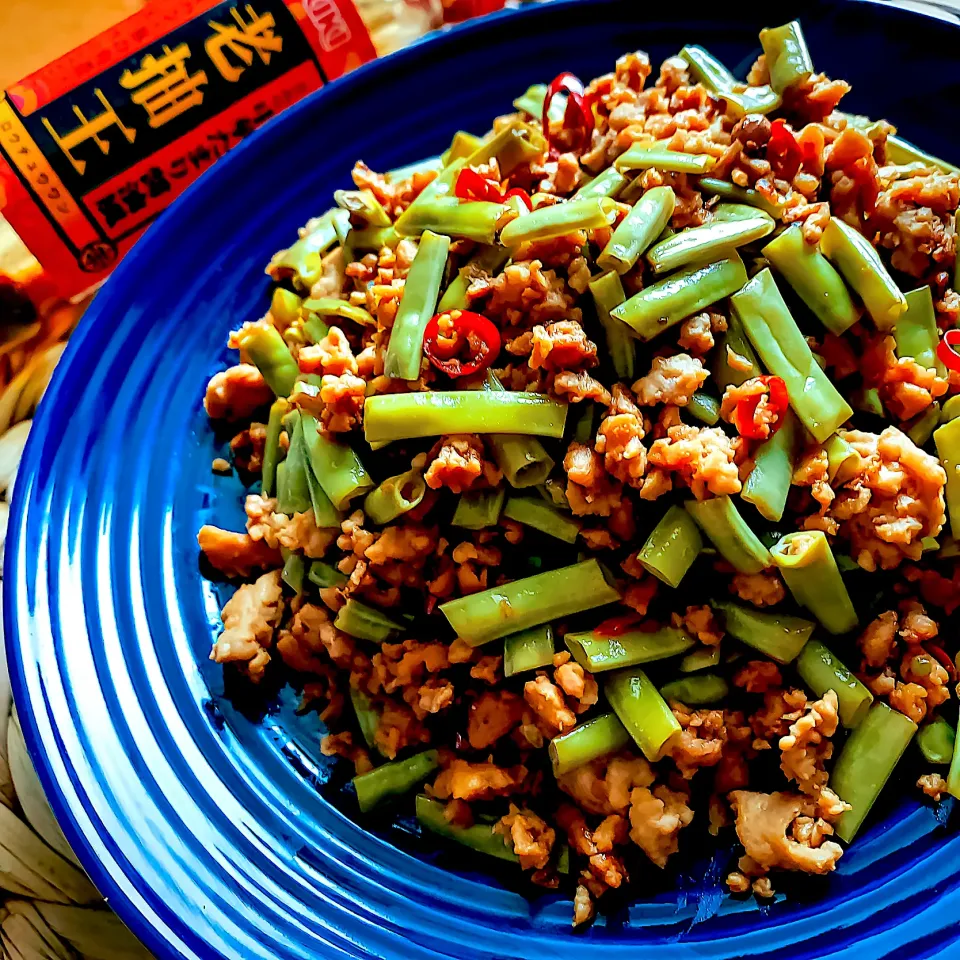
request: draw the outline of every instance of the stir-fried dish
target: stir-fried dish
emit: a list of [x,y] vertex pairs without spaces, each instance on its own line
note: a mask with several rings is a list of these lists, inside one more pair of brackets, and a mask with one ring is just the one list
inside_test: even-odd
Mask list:
[[772,897],[778,871],[832,872],[892,774],[923,758],[922,793],[960,795],[960,760],[954,760],[956,644],[942,625],[960,604],[960,303],[956,251],[959,171],[897,137],[892,124],[840,112],[849,85],[816,72],[797,22],[761,32],[762,52],[743,83],[698,45],[665,60],[656,78],[644,52],[629,53],[586,87],[569,72],[525,92],[483,137],[459,131],[443,156],[382,175],[357,162],[353,182],[266,269],[276,284],[266,315],[229,335],[240,362],[211,378],[204,403],[209,418],[233,424],[232,463],[250,483],[244,532],[204,526],[198,538],[209,569],[242,582],[225,606],[212,657],[256,684],[271,672],[294,681],[329,729],[320,748],[353,764],[358,811],[415,814],[424,831],[513,863],[535,884],[571,893],[575,926],[589,921],[604,894],[669,861],[695,818],[740,840],[725,881],[733,893]]

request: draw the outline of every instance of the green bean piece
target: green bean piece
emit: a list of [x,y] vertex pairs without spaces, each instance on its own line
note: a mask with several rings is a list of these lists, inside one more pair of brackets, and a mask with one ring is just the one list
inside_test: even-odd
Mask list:
[[914,417],[909,423],[906,428],[907,435],[917,446],[922,447],[929,441],[940,420],[940,410],[939,405],[935,400],[926,410]]
[[893,332],[896,343],[896,353],[899,358],[911,357],[922,367],[935,369],[938,376],[946,377],[946,371],[937,354],[939,339],[939,335],[930,287],[924,286],[905,294],[906,311],[897,321]]
[[635,143],[614,161],[615,168],[620,172],[655,168],[660,171],[698,175],[707,174],[716,164],[716,158],[705,154],[690,154],[665,148],[654,144],[645,144]]
[[593,631],[565,634],[564,642],[577,663],[590,672],[595,673],[671,658],[687,651],[696,644],[694,638],[682,628],[663,627],[653,631],[632,630],[615,636],[606,636]]
[[277,465],[280,460],[280,435],[282,431],[283,419],[290,410],[290,403],[284,398],[279,398],[271,405],[266,434],[262,466],[262,492],[264,497],[274,496],[276,484],[276,471]]
[[554,737],[549,742],[548,749],[555,778],[560,778],[571,771],[600,758],[617,752],[631,742],[630,734],[614,713],[605,713],[585,723],[579,725],[568,732]]
[[415,174],[441,170],[444,165],[440,156],[435,156],[413,162],[388,171],[386,175],[388,182],[395,183],[409,179]]
[[[517,490],[540,485],[548,478],[555,464],[540,441],[534,437],[515,434],[491,434],[487,439],[495,461],[510,485]],[[489,371],[483,386],[484,390],[504,394],[508,393],[493,372]]]
[[315,314],[308,314],[304,320],[301,329],[304,339],[311,344],[316,344],[323,340],[329,333],[331,326]]
[[747,204],[726,202],[718,204],[713,208],[711,222],[733,222],[743,220],[752,220],[762,215],[771,216],[758,208]]
[[449,237],[425,231],[409,271],[390,336],[384,361],[384,373],[389,377],[412,381],[420,377],[423,354],[423,337],[428,322],[435,314],[450,244]]
[[348,577],[335,567],[320,560],[313,560],[307,576],[311,583],[322,589],[342,586],[347,583]]
[[660,694],[667,701],[679,701],[685,705],[695,707],[719,702],[728,696],[730,688],[726,680],[714,673],[699,673],[695,676],[690,676],[679,678],[669,682],[660,688]]
[[569,501],[566,495],[564,481],[557,478],[549,478],[545,483],[538,485],[537,490],[546,502],[561,510],[570,511]]
[[956,734],[953,726],[944,717],[937,717],[920,726],[916,740],[918,746],[926,762],[936,765],[947,765],[951,763],[955,746]]
[[306,571],[306,564],[303,556],[284,548],[280,551],[284,556],[284,565],[281,572],[281,580],[299,597],[303,592],[303,583]]
[[708,177],[702,177],[699,181],[699,187],[704,192],[737,203],[745,204],[762,210],[778,220],[783,216],[783,205],[773,202],[753,188],[746,188],[740,187],[730,182]]
[[522,630],[620,600],[619,592],[608,582],[600,565],[594,558],[582,562],[511,582],[441,604],[439,608],[457,635],[474,647]]
[[307,414],[303,414],[304,437],[314,475],[336,510],[344,510],[353,498],[363,495],[374,487],[374,482],[351,447],[335,440],[328,434],[320,432],[315,419]]
[[425,187],[397,219],[394,226],[399,236],[417,236],[422,230],[415,225],[424,219],[423,209],[431,207],[437,200],[458,200],[454,195],[454,188],[460,173],[467,164],[467,159],[463,158],[451,162]]
[[363,509],[368,518],[377,524],[384,525],[418,506],[425,495],[426,485],[421,472],[416,470],[409,470],[402,474],[386,479],[366,496]]
[[366,773],[354,777],[352,782],[355,789],[361,812],[368,813],[388,798],[408,793],[417,786],[439,766],[438,754],[436,750],[427,750],[405,759],[386,763]]
[[571,198],[575,200],[606,197],[616,198],[628,183],[627,178],[612,166],[599,174],[578,190]]
[[507,499],[503,512],[504,516],[517,522],[568,543],[574,543],[581,529],[581,522],[563,514],[539,498],[512,496]]
[[690,266],[643,289],[611,312],[612,316],[628,324],[639,339],[647,341],[688,317],[741,289],[747,281],[747,272],[737,252],[733,251],[727,257],[708,264]]
[[655,274],[662,274],[696,262],[701,262],[726,254],[729,250],[765,237],[774,230],[774,221],[767,215],[755,211],[754,217],[726,220],[718,220],[685,230],[657,243],[647,251],[646,258],[653,268]]
[[731,115],[738,118],[748,114],[765,114],[778,108],[781,104],[781,96],[768,85],[758,86],[750,86],[736,79],[725,66],[701,46],[685,46],[680,53],[680,57],[686,61],[694,78],[725,103]]
[[770,553],[740,515],[733,500],[728,496],[719,496],[700,501],[688,500],[683,503],[686,510],[724,558],[739,572],[747,574],[759,573],[772,564]]
[[395,249],[398,245],[401,238],[397,233],[393,225],[386,227],[351,229],[344,244],[344,249],[349,251],[343,255],[346,262],[355,259],[350,251],[362,251],[378,252],[385,247]]
[[830,265],[817,246],[806,243],[800,225],[796,223],[763,247],[763,254],[783,276],[805,304],[830,332],[840,336],[859,319],[859,314],[838,272]]
[[273,319],[274,325],[281,329],[284,329],[300,318],[300,310],[302,299],[295,294],[278,286],[273,292],[271,300],[270,315]]
[[445,167],[455,160],[467,158],[483,144],[483,138],[461,130],[455,133],[448,149],[441,157],[442,162]]
[[[886,138],[887,163],[893,165],[907,165],[913,163],[920,163],[927,169],[932,167],[949,174],[960,172],[960,167],[929,154],[899,136],[891,135]],[[846,119],[851,126],[869,135],[872,129],[876,127],[877,123],[866,116],[846,114],[837,110],[838,116]]]
[[274,254],[265,272],[273,279],[279,282],[290,279],[296,289],[307,293],[322,273],[322,256],[338,239],[335,224],[339,221],[346,221],[350,218],[348,212],[338,209],[331,209],[319,217],[312,220],[307,224],[301,237],[289,248]]
[[606,198],[592,198],[573,200],[541,207],[518,217],[504,227],[500,235],[501,244],[514,247],[522,243],[537,240],[543,240],[565,235],[581,229],[590,230],[608,226],[611,221],[613,213],[612,201]]
[[494,136],[481,142],[477,149],[466,158],[466,166],[473,167],[484,164],[496,158],[501,178],[508,177],[516,167],[526,164],[541,158],[547,149],[547,145],[542,133],[539,117],[534,124],[518,120],[512,121]]
[[466,265],[460,269],[457,276],[449,285],[441,298],[437,308],[438,313],[456,309],[468,309],[467,292],[472,280],[480,275],[494,276],[499,273],[510,257],[510,251],[500,246],[485,246],[473,255]]
[[614,230],[610,240],[597,258],[597,266],[604,271],[614,271],[621,275],[627,273],[668,224],[675,208],[676,197],[672,187],[660,186],[647,190],[637,201],[626,216]]
[[503,204],[486,201],[463,203],[454,196],[429,197],[418,206],[415,200],[394,224],[394,228],[400,237],[416,237],[428,232],[446,236],[472,240],[484,244],[492,244],[496,237],[496,225],[506,208]]
[[861,386],[854,391],[849,399],[854,409],[878,417],[885,417],[885,412],[879,394],[878,388]]
[[936,429],[933,434],[934,441],[938,457],[947,476],[945,492],[952,537],[960,540],[960,419],[954,419]]
[[297,363],[278,330],[270,324],[261,322],[249,326],[241,330],[237,337],[238,348],[255,364],[268,385],[277,397],[288,397],[300,370]]
[[782,93],[789,88],[808,79],[813,72],[813,65],[799,21],[793,21],[775,28],[767,28],[760,31],[760,41],[764,52],[771,85],[778,93]]
[[294,410],[289,413],[285,423],[290,440],[287,456],[284,462],[283,483],[277,482],[277,511],[291,517],[296,513],[304,513],[312,508],[309,490],[307,456],[302,423],[299,411]]
[[747,502],[752,504],[765,519],[778,523],[783,515],[799,453],[799,441],[800,433],[795,413],[790,409],[786,414],[778,430],[758,448],[754,456],[754,467],[743,484],[740,496]]
[[350,597],[338,612],[334,622],[336,628],[353,637],[377,643],[387,642],[404,629],[404,625],[388,617],[380,611]]
[[[545,84],[533,84],[522,95],[513,101],[513,106],[518,112],[525,113],[538,120],[542,117],[543,107],[545,102],[548,89]],[[554,102],[550,105],[552,110],[558,98],[554,98]],[[554,119],[558,120],[562,118],[562,114],[558,114]]]
[[852,841],[917,730],[917,725],[904,715],[892,709],[882,702],[876,702],[871,707],[866,716],[850,735],[843,746],[830,777],[830,788],[852,808],[841,815],[835,826],[837,835],[847,843]]
[[669,706],[643,671],[636,668],[629,668],[613,674],[604,681],[604,692],[610,705],[648,761],[655,762],[662,757],[669,742],[681,729]]
[[335,298],[312,298],[304,301],[302,308],[305,315],[312,314],[322,318],[333,317],[350,320],[361,326],[376,328],[377,323],[374,317],[366,310],[347,301]]
[[454,841],[475,851],[507,861],[519,863],[519,857],[514,853],[507,835],[494,832],[492,824],[475,823],[469,827],[463,827],[449,821],[444,816],[445,804],[421,794],[416,797],[416,817],[422,827],[437,835]]
[[567,406],[543,394],[523,392],[498,393],[466,390],[373,395],[366,399],[364,409],[364,433],[368,442],[470,433],[516,434],[558,438],[563,435]]
[[[727,319],[727,329],[719,335],[715,349],[711,371],[711,375],[718,391],[723,393],[727,386],[739,386],[747,380],[762,374],[759,361],[741,322],[732,310]],[[731,364],[731,353],[748,362],[743,364],[737,361],[735,366]]]
[[717,666],[720,662],[720,645],[710,646],[701,646],[692,650],[682,658],[677,669],[682,673],[690,673],[697,672]]
[[837,433],[828,439],[824,445],[828,460],[827,477],[830,484],[842,485],[859,473],[862,462],[862,458],[852,445]]
[[504,641],[503,672],[506,677],[552,665],[555,650],[553,629],[551,625],[545,624],[505,636]]
[[821,530],[795,532],[784,536],[771,549],[771,555],[796,602],[807,608],[824,628],[834,634],[845,634],[857,626],[858,618],[826,537]]
[[451,521],[452,525],[472,530],[480,530],[495,526],[501,514],[505,498],[505,488],[499,488],[465,492],[461,494]]
[[809,640],[816,624],[808,620],[788,615],[760,612],[754,609],[729,602],[713,602],[709,606],[722,615],[726,633],[779,663],[786,664],[795,660]]
[[572,441],[582,444],[592,445],[595,437],[595,408],[593,403],[586,402],[576,422],[573,433]]
[[837,693],[839,718],[845,727],[854,728],[863,720],[873,701],[873,694],[825,645],[815,638],[811,638],[804,647],[796,662],[796,668],[802,680],[818,697],[822,697],[829,689]]
[[611,316],[611,311],[626,301],[626,296],[618,272],[610,271],[590,281],[589,286],[596,307],[597,315],[605,334],[607,346],[617,377],[624,380],[632,380],[635,375],[635,343],[629,329],[623,322]]
[[696,523],[682,507],[675,505],[668,508],[637,554],[638,560],[646,570],[671,587],[676,588],[702,549],[702,539]]
[[698,390],[693,395],[684,409],[698,420],[710,426],[715,426],[720,420],[720,402],[717,398],[706,392]]
[[389,216],[371,190],[367,189],[353,190],[341,190],[334,190],[334,199],[337,206],[365,222],[368,227],[387,227],[392,224]]
[[869,239],[837,217],[832,217],[824,231],[820,243],[820,249],[858,295],[879,330],[886,331],[898,324],[898,320],[907,308],[907,300],[887,270]]
[[356,716],[357,722],[367,748],[371,750],[376,750],[375,734],[380,721],[379,714],[369,697],[362,691],[351,686],[349,690],[350,699]]
[[956,395],[948,398],[941,406],[940,413],[940,422],[944,424],[960,417],[960,395]]
[[938,559],[951,559],[960,557],[960,542],[948,534],[941,534],[941,539],[944,541],[938,553]]
[[[332,502],[317,479],[309,459],[309,449],[305,442],[305,452],[307,456],[307,467],[306,472],[311,504],[316,525],[320,528],[339,528],[343,518],[342,512],[334,507]],[[303,430],[308,429],[308,421],[305,420]]]
[[817,363],[804,337],[790,313],[769,270],[764,269],[749,281],[743,289],[731,298],[731,305],[761,360],[770,373],[784,380],[791,406],[798,417],[816,441],[822,443],[852,415],[852,410]]

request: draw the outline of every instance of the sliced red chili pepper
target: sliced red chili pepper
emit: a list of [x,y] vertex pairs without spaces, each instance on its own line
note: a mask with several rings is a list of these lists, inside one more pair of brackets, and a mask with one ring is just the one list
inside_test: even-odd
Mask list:
[[612,617],[602,622],[592,631],[595,635],[603,637],[612,637],[621,635],[637,625],[645,619],[645,615],[640,613],[634,613],[617,617]]
[[501,202],[502,198],[502,192],[498,183],[482,176],[473,169],[466,167],[459,173],[454,189],[455,196],[462,200],[471,200]]
[[[583,83],[573,73],[565,72],[558,75],[550,84],[544,101],[541,120],[544,136],[548,142],[551,157],[555,157],[565,150],[584,148],[589,145],[594,126],[594,119],[592,107],[593,99],[585,95]],[[562,143],[550,133],[549,109],[554,97],[561,93],[567,93],[567,100],[563,122],[563,131],[578,130],[578,135],[571,144]]]
[[767,159],[770,163],[775,175],[789,182],[797,175],[804,160],[804,152],[794,135],[786,126],[786,121],[781,118],[773,121],[771,125],[771,135],[767,145]]
[[[757,379],[767,387],[767,393],[757,392],[739,401],[734,411],[734,424],[742,437],[749,439],[766,439],[774,433],[782,423],[784,414],[789,404],[789,399],[784,380],[775,376],[762,376]],[[768,406],[777,412],[777,418],[767,434],[764,429],[764,425],[755,422],[756,409],[764,395]]]
[[428,323],[424,335],[424,353],[436,368],[454,378],[478,372],[490,366],[499,354],[501,347],[500,331],[490,320],[478,313],[455,309],[435,315]]
[[503,201],[506,201],[515,196],[519,197],[528,210],[532,210],[532,200],[529,193],[524,188],[514,187],[506,192],[503,196]]
[[960,347],[960,329],[953,328],[946,331],[938,345],[937,354],[942,363],[949,369],[955,371],[960,371],[960,353],[957,352],[957,348]]

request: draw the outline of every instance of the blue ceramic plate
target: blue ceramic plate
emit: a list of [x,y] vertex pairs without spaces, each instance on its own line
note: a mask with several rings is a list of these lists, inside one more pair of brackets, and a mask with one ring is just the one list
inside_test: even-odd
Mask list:
[[847,107],[886,117],[935,155],[958,155],[955,106],[960,100],[960,29],[875,4],[810,2],[765,13],[705,13],[702,4],[666,4],[660,14],[636,0],[563,1],[472,24],[363,69],[296,106],[234,151],[166,214],[115,273],[72,341],[34,426],[20,476],[7,549],[4,602],[8,652],[23,729],[43,782],[68,839],[111,905],[158,957],[303,958],[558,958],[589,951],[611,958],[853,958],[958,956],[960,840],[914,799],[889,802],[829,879],[808,881],[769,908],[727,899],[721,889],[727,855],[685,833],[686,858],[668,874],[639,878],[638,897],[576,937],[570,931],[571,903],[553,894],[528,895],[513,875],[417,837],[411,825],[357,824],[341,786],[347,775],[319,755],[317,722],[296,718],[291,695],[245,716],[224,695],[222,671],[207,658],[225,593],[199,575],[195,534],[202,523],[240,524],[243,491],[235,479],[212,476],[210,460],[220,454],[200,405],[205,382],[227,361],[226,332],[265,310],[267,258],[348,179],[355,157],[381,170],[438,153],[457,127],[480,131],[529,85],[568,69],[588,78],[610,70],[618,54],[640,47],[657,63],[686,43],[701,42],[742,74],[756,53],[759,27],[800,15],[818,67],[854,83]]

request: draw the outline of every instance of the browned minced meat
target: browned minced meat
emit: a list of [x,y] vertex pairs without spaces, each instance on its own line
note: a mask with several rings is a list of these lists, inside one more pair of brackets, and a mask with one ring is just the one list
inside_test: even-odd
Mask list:
[[527,769],[522,766],[502,768],[493,763],[473,763],[460,759],[452,759],[442,772],[438,775],[432,787],[432,793],[441,799],[454,798],[470,802],[508,795],[522,791],[527,775]]
[[204,400],[204,408],[211,419],[237,420],[250,418],[258,409],[272,402],[274,395],[257,368],[251,364],[241,363],[213,375],[208,384]]
[[537,325],[529,332],[523,334],[507,344],[507,350],[517,356],[528,356],[528,366],[534,370],[544,369],[552,371],[570,370],[595,366],[597,362],[597,345],[588,339],[580,323],[574,320],[561,320],[550,323],[545,326]]
[[434,489],[446,488],[453,493],[460,493],[471,488],[478,479],[483,478],[489,483],[496,483],[499,479],[499,472],[495,466],[487,460],[482,440],[476,435],[445,436],[441,441],[424,476],[427,485]]
[[539,260],[509,264],[499,276],[482,282],[476,281],[468,289],[468,297],[475,299],[489,295],[483,310],[485,315],[508,326],[531,327],[538,324],[545,325],[552,321],[580,319],[580,310],[574,306],[574,298],[567,289],[564,280],[552,270],[543,270]]
[[599,454],[584,444],[573,442],[569,447],[563,463],[568,479],[566,493],[572,512],[579,516],[589,515],[610,516],[620,504],[622,497],[622,490],[619,483],[611,477],[604,468],[604,462]]
[[283,562],[279,547],[271,546],[263,540],[255,540],[246,533],[227,531],[206,523],[198,532],[198,542],[202,552],[214,568],[229,577],[245,578],[250,576],[253,571],[279,567]]
[[732,440],[719,428],[714,428],[680,425],[671,427],[667,431],[667,437],[655,440],[648,453],[648,464],[667,473],[672,473],[682,478],[691,488],[697,499],[704,499],[708,492],[718,495],[738,493],[742,487],[736,462],[737,452],[737,441]]
[[270,657],[267,649],[272,643],[274,631],[282,616],[284,608],[279,569],[259,576],[255,582],[240,586],[224,607],[221,615],[224,629],[214,644],[209,657],[219,663],[235,662],[243,665],[250,679],[256,682],[262,678]]
[[607,472],[622,482],[640,487],[646,466],[646,449],[642,443],[645,433],[643,418],[629,393],[621,383],[613,386],[610,406],[599,427],[596,439],[595,450],[604,455],[604,466]]
[[649,373],[634,383],[632,388],[640,405],[647,406],[664,403],[680,406],[686,405],[709,375],[700,360],[682,352],[668,357],[654,357]]

